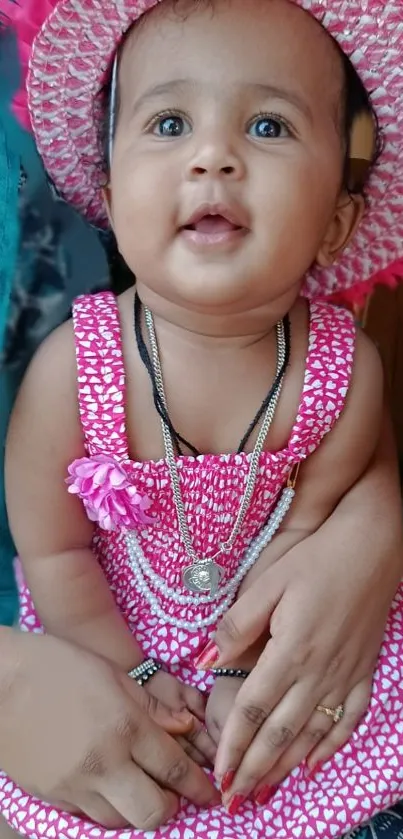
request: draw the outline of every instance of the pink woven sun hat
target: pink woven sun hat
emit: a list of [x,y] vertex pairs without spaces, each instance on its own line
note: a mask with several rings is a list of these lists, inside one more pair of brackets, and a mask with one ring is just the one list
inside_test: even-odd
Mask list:
[[[102,90],[108,78],[112,60],[123,34],[142,15],[163,0],[21,0],[18,5],[7,0],[0,0],[0,11],[9,12],[18,30],[22,57],[28,64],[26,82],[27,98],[19,101],[19,110],[26,122],[28,111],[38,148],[50,177],[59,193],[97,227],[107,226],[101,191],[103,172],[103,150],[100,136],[103,112]],[[335,265],[327,269],[314,268],[306,279],[305,292],[310,297],[332,295],[370,281],[375,277],[403,269],[403,0],[292,0],[319,19],[350,58],[371,95],[383,136],[384,150],[372,173],[367,191],[368,203],[367,212],[354,239]]]

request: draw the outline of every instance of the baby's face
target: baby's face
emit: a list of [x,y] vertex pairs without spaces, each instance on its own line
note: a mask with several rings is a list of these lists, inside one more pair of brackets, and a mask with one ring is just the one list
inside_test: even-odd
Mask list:
[[119,81],[120,105],[112,160],[110,214],[120,250],[136,276],[145,300],[157,295],[194,311],[228,314],[269,305],[287,310],[298,292],[303,276],[320,253],[324,241],[338,233],[335,209],[340,197],[343,158],[342,107],[343,76],[340,58],[331,39],[305,11],[287,0],[217,0],[213,3],[174,5],[168,0],[147,15],[130,34],[123,51]]

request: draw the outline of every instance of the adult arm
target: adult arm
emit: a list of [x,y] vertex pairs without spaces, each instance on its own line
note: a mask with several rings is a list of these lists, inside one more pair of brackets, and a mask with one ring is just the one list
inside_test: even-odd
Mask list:
[[162,727],[175,734],[183,728],[154,698],[107,662],[70,643],[49,636],[24,633],[0,626],[0,765],[23,789],[62,808],[79,810],[96,822],[112,828],[128,824],[145,831],[155,829],[174,815],[178,807],[178,796],[184,796],[200,806],[207,807],[217,803],[218,797],[204,773]]
[[[348,738],[367,705],[374,666],[379,650],[390,605],[402,575],[401,508],[395,452],[388,418],[385,414],[375,452],[362,476],[352,486],[322,526],[279,558],[237,602],[223,619],[215,638],[220,654],[218,666],[240,659],[270,625],[271,636],[253,672],[239,692],[222,734],[216,764],[217,773],[220,777],[228,770],[238,768],[235,791],[243,792],[259,784],[264,764],[270,784],[276,784],[310,753],[309,766],[327,758]],[[346,713],[342,722],[323,731],[326,719],[313,710],[317,703],[334,706],[345,701]],[[346,685],[347,694],[339,695]],[[329,481],[335,476],[329,470]],[[338,469],[337,459],[333,468]]]

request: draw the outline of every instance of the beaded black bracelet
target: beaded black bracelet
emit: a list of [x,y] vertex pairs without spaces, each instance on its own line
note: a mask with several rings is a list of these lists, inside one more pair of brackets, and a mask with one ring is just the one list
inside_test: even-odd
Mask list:
[[160,662],[151,658],[149,658],[144,660],[141,664],[131,670],[127,675],[136,682],[140,686],[144,686],[155,674],[161,670],[162,666]]
[[245,670],[241,669],[229,668],[214,668],[211,672],[217,677],[224,677],[246,679],[250,675],[250,671]]

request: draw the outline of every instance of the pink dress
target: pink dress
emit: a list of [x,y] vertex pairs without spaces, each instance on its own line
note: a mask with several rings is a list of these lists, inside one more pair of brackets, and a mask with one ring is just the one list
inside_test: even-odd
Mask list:
[[[159,839],[237,839],[268,837],[276,839],[312,839],[338,837],[394,803],[403,796],[403,633],[402,590],[394,601],[374,682],[371,706],[347,745],[332,758],[315,778],[307,779],[303,767],[298,767],[279,789],[267,807],[260,808],[249,802],[236,817],[231,817],[221,806],[211,811],[198,811],[185,801],[176,821],[149,835]],[[136,534],[137,543],[152,572],[156,572],[168,586],[180,591],[182,569],[189,564],[179,536],[168,469],[165,461],[143,463],[130,461],[125,426],[125,381],[117,304],[110,293],[80,298],[74,308],[81,419],[88,455],[109,454],[120,462],[140,493],[145,493],[156,502],[160,515],[158,524],[143,526]],[[249,544],[258,537],[294,465],[312,453],[336,422],[342,410],[350,381],[354,354],[355,328],[350,314],[317,301],[310,304],[310,336],[304,383],[298,414],[287,446],[282,451],[262,453],[254,497],[233,552],[222,559],[225,564],[224,581],[232,578]],[[215,628],[214,624],[194,631],[162,621],[153,613],[134,577],[125,529],[109,532],[97,529],[94,546],[118,605],[146,655],[156,656],[184,681],[207,691],[212,687],[212,676],[195,670],[194,661]],[[198,555],[209,556],[228,535],[242,496],[250,458],[246,453],[178,458],[178,465],[190,529]],[[23,792],[8,778],[0,773],[0,810],[12,826],[22,834],[36,839],[131,839],[146,835],[136,830],[108,831],[87,821],[61,812]],[[21,625],[28,631],[42,631],[28,591],[21,585]],[[176,604],[158,591],[158,601],[174,619],[193,620],[191,607]],[[212,609],[206,604],[199,609],[200,617],[207,616]]]

